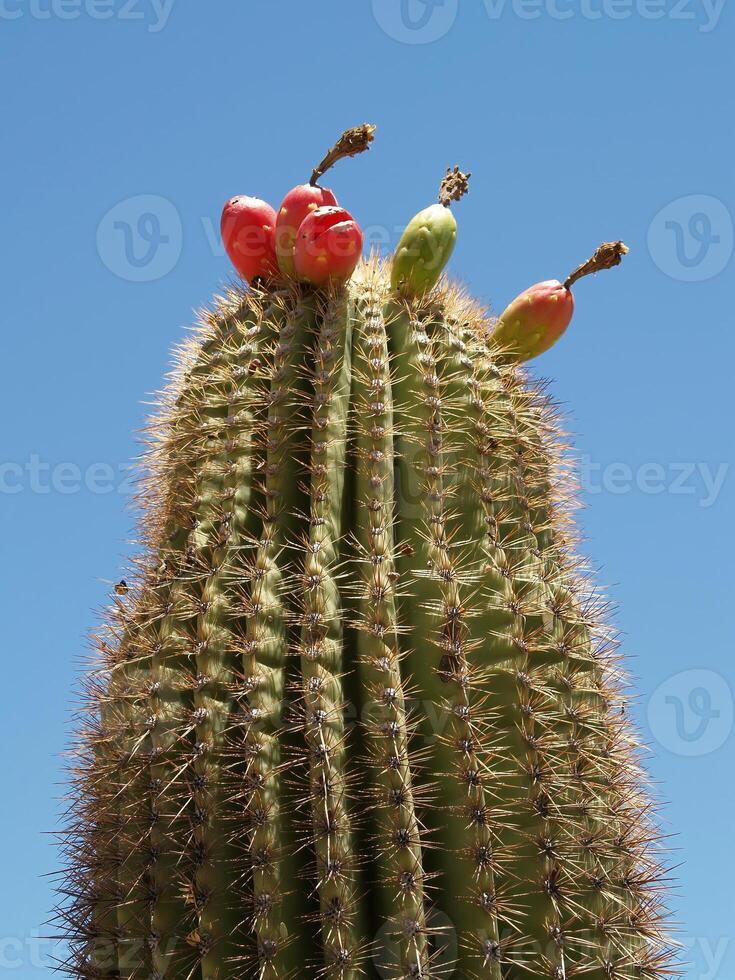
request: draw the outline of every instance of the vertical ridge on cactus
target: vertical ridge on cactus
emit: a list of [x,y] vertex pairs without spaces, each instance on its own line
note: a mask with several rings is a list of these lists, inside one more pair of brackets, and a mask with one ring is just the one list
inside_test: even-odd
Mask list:
[[321,291],[296,283],[231,291],[179,353],[179,366],[149,432],[148,472],[141,486],[143,551],[97,640],[100,662],[88,680],[64,848],[67,865],[59,915],[69,946],[68,974],[87,980],[262,980],[394,978],[657,980],[672,970],[656,829],[628,718],[615,648],[574,548],[570,487],[557,418],[544,396],[493,344],[493,324],[468,296],[448,282],[416,298],[393,291],[387,266],[373,259],[361,265],[351,283]]

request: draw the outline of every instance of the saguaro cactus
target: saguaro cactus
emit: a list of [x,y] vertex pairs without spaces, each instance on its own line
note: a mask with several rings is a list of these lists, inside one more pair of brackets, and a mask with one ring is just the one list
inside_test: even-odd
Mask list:
[[371,258],[348,284],[319,289],[292,281],[232,289],[202,319],[197,335],[179,351],[177,373],[151,426],[143,526],[145,550],[97,640],[102,662],[88,683],[88,711],[79,739],[62,908],[74,977],[137,980],[432,978],[651,980],[668,972],[671,952],[661,928],[661,876],[651,819],[609,636],[573,549],[568,487],[553,408],[493,339],[492,322],[469,297],[446,281],[420,295],[407,294],[410,268],[395,289],[388,264]]

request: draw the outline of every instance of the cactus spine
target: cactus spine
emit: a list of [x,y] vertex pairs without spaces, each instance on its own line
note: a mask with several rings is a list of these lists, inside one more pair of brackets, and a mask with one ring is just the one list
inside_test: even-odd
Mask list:
[[650,817],[607,632],[574,556],[553,410],[493,343],[491,325],[469,298],[449,284],[414,297],[392,288],[388,268],[370,260],[347,286],[320,292],[299,284],[232,292],[204,317],[198,335],[181,351],[179,368],[152,429],[143,531],[147,548],[128,596],[119,596],[99,641],[101,665],[90,681],[66,845],[69,865],[63,907],[73,977],[142,980],[433,978],[654,980],[669,970],[670,950],[661,928],[661,875]]

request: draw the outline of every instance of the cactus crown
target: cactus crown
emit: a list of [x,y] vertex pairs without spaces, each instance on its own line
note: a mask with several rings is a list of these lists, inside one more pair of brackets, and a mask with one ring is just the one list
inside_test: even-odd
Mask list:
[[347,287],[318,292],[299,285],[230,291],[180,352],[177,373],[151,429],[142,531],[146,549],[97,639],[101,663],[89,679],[65,849],[69,865],[61,914],[70,943],[69,973],[76,977],[181,980],[415,978],[652,980],[668,972],[672,954],[661,926],[662,870],[611,638],[573,548],[570,485],[553,408],[514,366],[496,361],[485,314],[459,289],[446,285],[419,299],[397,299],[383,264],[370,260]]

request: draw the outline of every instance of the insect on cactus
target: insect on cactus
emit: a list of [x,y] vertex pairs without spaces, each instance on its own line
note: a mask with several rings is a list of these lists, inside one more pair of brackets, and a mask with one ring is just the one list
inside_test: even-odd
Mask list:
[[570,490],[554,409],[517,364],[551,345],[572,317],[569,288],[583,273],[618,264],[623,243],[606,244],[565,282],[532,287],[495,322],[461,289],[439,276],[455,242],[456,223],[447,206],[468,188],[458,168],[444,179],[442,201],[410,222],[393,263],[370,257],[347,282],[330,279],[322,289],[286,273],[233,287],[202,318],[197,334],[179,350],[175,374],[150,429],[147,474],[142,485],[144,547],[96,640],[102,661],[87,681],[87,710],[78,738],[60,910],[73,977],[160,980],[423,978],[655,980],[671,971],[672,953],[662,922],[663,881],[654,827],[608,630],[574,553]]

